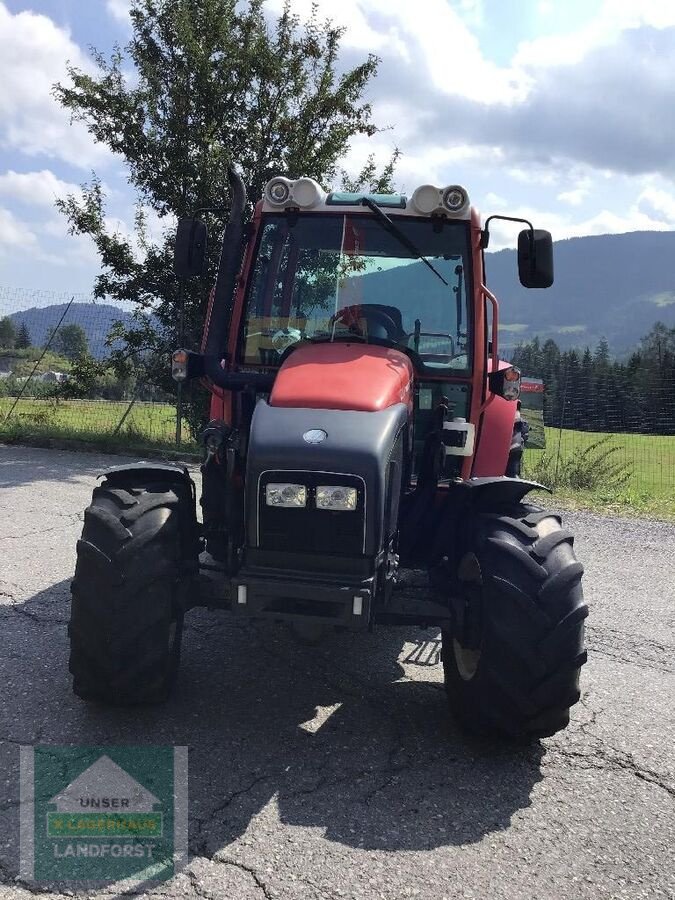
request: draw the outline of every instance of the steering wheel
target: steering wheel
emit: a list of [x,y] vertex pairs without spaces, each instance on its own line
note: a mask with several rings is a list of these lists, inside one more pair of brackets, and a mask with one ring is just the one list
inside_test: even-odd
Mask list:
[[392,317],[387,313],[380,309],[363,306],[349,306],[339,310],[331,317],[330,322],[331,326],[341,321],[348,327],[358,326],[358,318],[365,318],[368,327],[371,322],[381,325],[386,332],[387,338],[393,342],[400,342],[401,338],[401,331]]

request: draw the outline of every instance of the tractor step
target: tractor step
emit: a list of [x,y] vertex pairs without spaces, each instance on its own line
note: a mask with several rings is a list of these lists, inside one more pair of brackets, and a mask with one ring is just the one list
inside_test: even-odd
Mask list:
[[438,595],[430,584],[428,573],[425,569],[412,569],[400,568],[397,573],[397,580],[386,607],[377,613],[377,622],[382,624],[403,625],[442,625],[450,620],[451,613],[448,601]]

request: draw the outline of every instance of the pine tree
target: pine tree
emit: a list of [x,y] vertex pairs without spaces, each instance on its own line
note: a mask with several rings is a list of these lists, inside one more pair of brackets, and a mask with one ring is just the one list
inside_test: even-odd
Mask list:
[[10,317],[7,316],[0,319],[0,349],[10,349],[15,346],[16,336],[16,330],[13,322]]
[[16,349],[28,349],[32,344],[31,336],[28,328],[25,322],[22,322],[19,329],[15,342]]

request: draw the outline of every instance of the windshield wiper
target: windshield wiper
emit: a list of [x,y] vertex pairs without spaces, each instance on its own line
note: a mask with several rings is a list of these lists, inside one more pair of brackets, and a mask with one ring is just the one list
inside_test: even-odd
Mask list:
[[363,197],[361,203],[366,206],[374,213],[377,220],[410,252],[419,260],[423,262],[443,283],[447,287],[451,287],[441,274],[408,237],[374,201],[369,197]]

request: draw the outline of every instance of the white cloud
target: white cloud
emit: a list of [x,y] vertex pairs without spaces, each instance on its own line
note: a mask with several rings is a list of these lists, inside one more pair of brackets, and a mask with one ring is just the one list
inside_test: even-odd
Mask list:
[[67,80],[67,61],[87,71],[90,67],[89,62],[67,31],[59,27],[46,16],[27,11],[13,15],[0,0],[0,119],[0,146],[19,151],[29,156],[43,155],[64,160],[76,166],[88,169],[108,156],[110,151],[94,141],[81,122],[70,125],[69,114],[59,106],[51,94],[53,83]]
[[[640,198],[622,214],[605,209],[579,221],[575,221],[570,214],[553,212],[524,206],[516,209],[512,214],[534,222],[536,226],[551,231],[554,241],[589,235],[616,234],[638,231],[657,231],[672,230],[673,224],[662,215],[653,215],[640,208]],[[518,232],[522,226],[496,221],[490,228],[490,252],[515,246]]]
[[500,195],[490,191],[485,196],[485,202],[487,207],[501,209],[506,208],[509,204],[508,200]]
[[8,248],[15,249],[30,249],[37,246],[37,238],[27,224],[19,220],[10,210],[0,207],[0,253]]
[[[477,38],[464,17],[470,12],[473,18],[480,6],[472,0],[456,8],[444,0],[424,0],[423,9],[409,0],[344,0],[337,6],[333,0],[316,0],[319,14],[346,28],[341,45],[346,49],[373,52],[383,57],[394,67],[399,66],[399,76],[408,88],[408,96],[415,90],[422,90],[428,97],[434,94],[460,96],[482,103],[511,103],[522,97],[526,88],[527,76],[523,73],[499,66],[484,57]],[[310,14],[315,0],[292,0],[292,9],[306,19]],[[267,0],[267,8],[278,15],[283,6],[282,0]]]
[[647,187],[640,195],[638,199],[638,207],[644,214],[660,217],[669,223],[671,227],[675,224],[675,196],[669,192],[652,187]]
[[471,26],[480,28],[485,24],[485,10],[483,0],[455,0],[455,4],[462,18]]
[[129,13],[131,4],[131,0],[107,0],[106,5],[107,10],[110,15],[117,20],[125,24],[129,24]]
[[562,192],[557,195],[557,199],[562,202],[571,206],[580,206],[588,195],[589,192],[587,188],[580,187],[575,189]]
[[[622,32],[647,26],[658,29],[663,29],[675,26],[675,5],[661,0],[605,0],[598,13],[576,30],[566,34],[543,35],[521,44],[513,60],[515,67],[549,67],[574,64],[580,61],[594,49],[614,43]],[[543,0],[538,11],[547,14],[550,4]]]
[[48,207],[53,207],[56,199],[61,199],[72,193],[79,196],[81,192],[79,186],[59,179],[51,170],[44,169],[40,171],[21,173],[11,170],[0,176],[0,194],[14,199],[24,204]]
[[72,272],[73,268],[79,269],[83,266],[96,267],[100,262],[90,239],[80,235],[68,236],[65,220],[54,217],[38,224],[22,221],[10,210],[0,207],[0,255],[3,259],[5,268],[9,262],[13,265],[23,262],[34,266],[37,262],[43,267],[54,267]]
[[[346,29],[342,42],[348,64],[357,62],[368,49],[383,57],[378,77],[369,86],[376,122],[394,126],[393,138],[407,157],[440,158],[439,147],[497,147],[513,170],[523,170],[523,181],[552,185],[578,163],[616,172],[647,173],[675,167],[675,120],[662,114],[675,105],[675,83],[670,76],[675,48],[675,5],[649,0],[607,0],[594,15],[569,34],[543,35],[519,45],[509,65],[498,65],[487,57],[478,39],[481,29],[472,29],[464,15],[462,0],[426,0],[423,5],[401,0],[318,0],[319,14],[329,16]],[[304,18],[311,13],[312,0],[293,0],[292,7]],[[269,11],[280,11],[282,0],[266,0]],[[576,196],[560,202],[574,202]]]

